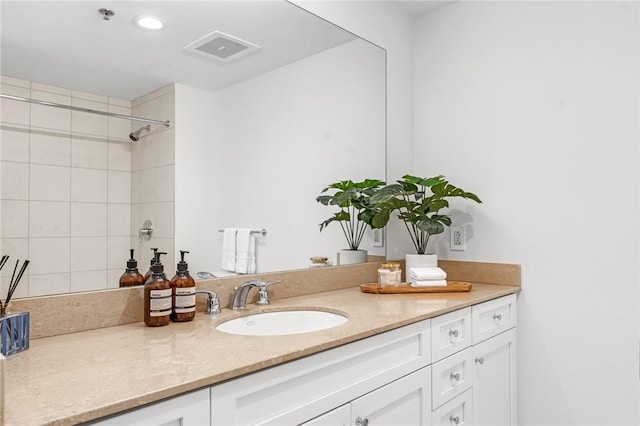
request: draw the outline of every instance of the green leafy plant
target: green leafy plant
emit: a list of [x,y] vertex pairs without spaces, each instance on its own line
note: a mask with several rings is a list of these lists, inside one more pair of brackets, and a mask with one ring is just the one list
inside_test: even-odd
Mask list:
[[372,226],[378,228],[384,227],[388,222],[393,211],[399,211],[398,216],[404,223],[410,235],[411,239],[418,254],[425,254],[430,236],[442,233],[446,227],[451,225],[451,218],[446,214],[441,214],[440,210],[449,207],[448,198],[459,197],[472,200],[478,203],[483,203],[475,194],[463,190],[453,185],[441,175],[428,178],[422,178],[410,175],[406,175],[399,180],[376,191],[370,201],[374,207],[375,213],[372,222]]
[[[371,198],[379,188],[385,185],[384,181],[372,179],[366,179],[361,182],[354,182],[350,180],[341,181],[328,185],[322,190],[321,195],[316,198],[316,201],[327,206],[335,206],[340,209],[331,217],[320,224],[320,231],[326,228],[330,223],[335,222],[339,223],[346,238],[350,249],[357,250],[365,233],[367,226],[374,227],[372,223],[375,212],[375,207],[371,202]],[[335,191],[331,194],[322,195],[329,191]]]

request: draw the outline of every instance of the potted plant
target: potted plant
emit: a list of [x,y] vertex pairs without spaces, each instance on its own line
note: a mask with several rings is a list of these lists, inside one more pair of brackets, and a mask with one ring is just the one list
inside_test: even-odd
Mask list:
[[[441,175],[428,178],[423,178],[410,175],[406,175],[395,183],[386,186],[377,190],[370,201],[374,206],[376,212],[372,221],[372,226],[378,228],[384,227],[388,222],[393,211],[399,211],[398,216],[404,223],[419,257],[425,255],[430,237],[443,232],[452,222],[450,217],[446,214],[441,213],[442,209],[450,207],[447,199],[457,197],[473,200],[478,203],[483,202],[474,194],[463,190],[453,185]],[[434,255],[430,258],[419,258],[415,255],[407,254],[406,263],[406,269],[416,266],[437,266],[437,256]]]
[[[359,247],[367,227],[375,227],[372,223],[375,213],[375,207],[371,202],[371,198],[379,188],[385,185],[384,181],[373,179],[366,179],[360,182],[354,182],[350,180],[340,181],[326,186],[315,200],[320,203],[327,206],[336,206],[339,210],[319,225],[321,231],[333,222],[339,223],[350,248],[340,251],[340,264],[360,263],[367,261],[367,250],[360,250]],[[326,194],[329,190],[334,192]]]

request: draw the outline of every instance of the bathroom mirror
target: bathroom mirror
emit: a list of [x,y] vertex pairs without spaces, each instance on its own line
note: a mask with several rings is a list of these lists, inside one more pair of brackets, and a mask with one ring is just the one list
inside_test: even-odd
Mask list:
[[[151,246],[170,252],[165,261],[168,276],[174,271],[177,250],[189,250],[190,271],[219,271],[224,227],[266,230],[266,235],[257,234],[258,273],[307,268],[310,256],[326,256],[335,263],[335,253],[347,244],[337,223],[320,233],[318,224],[332,215],[333,210],[314,202],[324,185],[344,179],[385,178],[385,51],[287,1],[119,1],[109,5],[102,2],[1,2],[1,73],[3,91],[47,96],[80,105],[99,103],[100,99],[132,101],[130,115],[172,120],[169,128],[155,125],[134,144],[127,135],[145,124],[104,118],[108,135],[87,137],[73,128],[82,113],[68,112],[72,130],[44,129],[16,118],[23,112],[33,119],[56,121],[64,113],[52,108],[2,99],[2,253],[32,260],[27,279],[17,297],[114,288],[128,257],[128,247],[136,248],[141,271],[147,269]],[[46,167],[65,176],[71,187],[61,200],[33,197],[40,170]],[[74,182],[89,174],[86,164],[97,161],[98,151],[106,156],[105,166],[98,165],[94,175],[104,175],[104,197],[75,195]],[[213,31],[223,34],[229,43],[207,48],[219,51],[236,47],[250,51],[234,60],[208,58],[185,46],[202,44]],[[135,27],[134,17],[155,14],[166,26],[156,32]],[[144,165],[161,150],[172,153],[169,162],[156,170]],[[151,219],[155,233],[150,241],[138,241],[137,233],[145,219]],[[112,167],[111,157],[129,151],[132,168]],[[375,247],[369,235],[360,246],[372,255],[384,256],[384,247]],[[139,185],[137,173],[150,175],[156,187],[149,191]],[[156,93],[171,99],[171,107],[145,102]],[[55,165],[47,162],[59,155],[58,146],[68,150],[70,160]],[[155,190],[172,194],[162,200],[139,201]],[[2,270],[2,290],[5,294],[11,267]],[[112,219],[124,211],[129,215],[126,225]],[[127,235],[111,233],[116,226],[128,226]],[[85,195],[95,192],[89,176],[86,180]],[[51,86],[72,89],[67,92],[47,93]],[[114,195],[123,182],[132,185],[121,194]],[[99,9],[112,6],[113,15]],[[55,223],[47,223],[47,211]],[[113,100],[114,111],[122,106]]]

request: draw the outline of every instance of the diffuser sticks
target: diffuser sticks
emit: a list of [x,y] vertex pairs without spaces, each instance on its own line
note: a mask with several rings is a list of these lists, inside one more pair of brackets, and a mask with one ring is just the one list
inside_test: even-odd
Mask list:
[[[8,291],[7,296],[3,303],[0,299],[0,315],[6,315],[6,309],[24,273],[30,262],[29,260],[25,260],[18,272],[19,260],[17,258],[14,268],[9,287]],[[3,255],[0,261],[0,271],[7,261],[8,261],[9,257],[8,255]]]

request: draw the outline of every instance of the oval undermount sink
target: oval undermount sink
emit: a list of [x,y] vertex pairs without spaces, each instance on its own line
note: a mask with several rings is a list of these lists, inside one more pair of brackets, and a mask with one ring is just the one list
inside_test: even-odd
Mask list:
[[273,336],[299,334],[328,329],[345,323],[349,320],[346,316],[331,312],[314,310],[293,310],[289,311],[266,312],[250,315],[229,320],[220,324],[216,328],[217,330],[226,333],[239,335],[258,336]]

